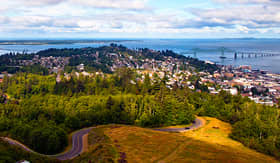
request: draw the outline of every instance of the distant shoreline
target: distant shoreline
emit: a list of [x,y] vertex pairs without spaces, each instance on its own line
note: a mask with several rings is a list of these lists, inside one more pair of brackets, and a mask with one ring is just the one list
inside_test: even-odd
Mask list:
[[0,39],[0,45],[55,45],[66,44],[70,44],[89,43],[87,44],[94,43],[119,43],[121,42],[140,41],[142,40],[16,40],[12,41],[4,40],[1,41]]

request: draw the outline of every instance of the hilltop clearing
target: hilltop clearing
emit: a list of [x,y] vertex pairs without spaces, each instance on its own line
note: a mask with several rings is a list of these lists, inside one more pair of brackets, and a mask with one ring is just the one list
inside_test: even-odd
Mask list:
[[101,162],[125,161],[132,162],[158,162],[162,163],[173,162],[244,162],[279,162],[272,157],[259,153],[244,146],[240,143],[229,138],[229,134],[231,133],[231,126],[228,124],[214,118],[204,118],[206,121],[206,125],[198,130],[181,133],[173,133],[157,131],[132,126],[118,125],[112,125],[100,126],[92,131],[89,136],[89,141],[91,145],[89,147],[89,153],[84,154],[75,160],[77,162],[85,162],[97,160]]

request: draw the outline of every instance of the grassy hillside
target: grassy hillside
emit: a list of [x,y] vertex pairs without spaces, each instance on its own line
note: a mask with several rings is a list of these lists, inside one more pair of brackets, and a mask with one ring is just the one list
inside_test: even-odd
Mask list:
[[[183,134],[185,136],[199,142],[207,143],[207,145],[211,146],[218,150],[216,155],[214,152],[209,152],[209,159],[211,154],[216,156],[213,158],[218,158],[222,160],[230,159],[235,162],[247,162],[248,160],[252,160],[249,162],[258,162],[275,161],[273,158],[263,154],[257,152],[246,147],[242,144],[241,143],[236,141],[229,138],[229,134],[231,133],[231,125],[227,123],[221,121],[214,118],[205,117],[206,123],[205,127],[193,132],[187,132]],[[205,156],[205,158],[208,158],[208,156]]]
[[[205,126],[195,131],[191,131],[183,133],[171,133],[156,131],[149,129],[141,128],[132,126],[118,125],[111,125],[99,126],[91,131],[88,137],[88,148],[86,152],[73,160],[65,161],[63,162],[85,163],[98,162],[102,163],[119,162],[131,162],[135,163],[139,162],[156,162],[160,163],[177,162],[226,162],[243,163],[253,162],[251,163],[264,162],[279,162],[272,157],[259,153],[244,146],[240,143],[229,138],[229,134],[231,133],[231,126],[228,124],[214,118],[205,117]],[[46,162],[56,162],[53,160],[48,160],[39,156],[25,152],[18,148],[7,144],[7,143],[0,141],[0,146],[2,153],[0,151],[0,161],[9,162],[13,162],[17,160],[25,159],[33,161]],[[17,152],[17,156],[13,154]]]
[[278,162],[273,158],[259,153],[245,147],[240,143],[229,138],[229,134],[231,131],[231,126],[228,124],[213,118],[205,118],[207,124],[202,128],[197,130],[184,133],[169,133],[150,130],[131,126],[115,125],[101,126],[93,130],[89,136],[90,147],[89,152],[76,159],[76,161],[89,162],[89,160],[98,160],[102,163],[105,158],[106,162],[125,161],[132,162],[158,162],[162,163],[169,162],[247,162]]

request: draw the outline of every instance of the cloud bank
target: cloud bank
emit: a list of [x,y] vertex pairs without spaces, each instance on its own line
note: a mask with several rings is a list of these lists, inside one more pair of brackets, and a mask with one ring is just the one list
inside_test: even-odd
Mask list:
[[[280,29],[280,0],[207,0],[207,6],[194,2],[189,3],[186,8],[184,3],[172,8],[168,7],[171,2],[158,0],[61,0],[16,0],[3,2],[0,8],[0,34],[4,37],[88,37],[175,37],[181,37],[185,38],[192,37],[270,37],[279,37]],[[164,5],[159,2],[167,3]]]

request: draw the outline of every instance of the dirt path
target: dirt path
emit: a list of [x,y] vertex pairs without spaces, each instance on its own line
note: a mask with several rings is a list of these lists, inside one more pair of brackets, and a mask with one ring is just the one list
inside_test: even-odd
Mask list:
[[90,134],[87,134],[83,136],[83,150],[82,151],[83,153],[88,151],[88,135]]

